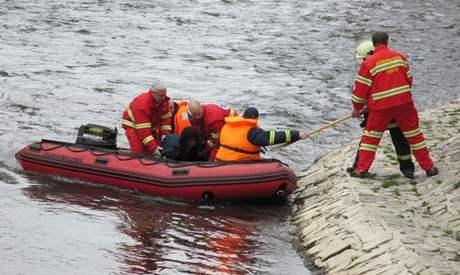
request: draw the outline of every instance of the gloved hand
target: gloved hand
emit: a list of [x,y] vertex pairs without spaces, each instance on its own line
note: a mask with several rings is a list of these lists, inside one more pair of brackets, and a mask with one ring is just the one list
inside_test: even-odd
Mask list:
[[155,151],[154,151],[152,155],[157,158],[162,158],[163,156],[162,151],[162,147],[158,146]]

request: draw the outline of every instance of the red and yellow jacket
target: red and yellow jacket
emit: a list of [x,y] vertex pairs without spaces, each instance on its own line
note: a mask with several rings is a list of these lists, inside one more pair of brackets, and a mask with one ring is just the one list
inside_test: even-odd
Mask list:
[[203,116],[202,120],[197,122],[192,120],[193,127],[198,127],[202,129],[204,135],[207,139],[208,148],[211,149],[215,147],[218,143],[221,130],[225,123],[224,119],[229,116],[235,116],[236,114],[235,109],[223,107],[217,104],[203,104],[202,106]]
[[391,50],[385,45],[380,45],[375,48],[375,52],[361,64],[355,83],[355,87],[352,94],[352,102],[355,109],[359,110],[363,107],[363,103],[367,102],[369,110],[382,110],[413,102],[411,93],[412,79],[411,73],[407,59],[404,55],[399,52]]
[[191,127],[191,123],[188,114],[188,102],[186,101],[180,101],[177,106],[177,109],[174,114],[173,119],[174,133],[178,135],[181,135],[184,129],[188,127]]
[[261,155],[260,154],[262,147],[252,144],[248,139],[248,134],[251,129],[258,126],[256,119],[246,119],[240,116],[236,116],[234,117],[229,117],[225,118],[225,124],[222,129],[220,135],[220,146],[217,152],[216,157],[217,160],[229,161],[246,160],[255,160],[260,159]]
[[131,102],[123,113],[122,118],[122,127],[126,128],[130,127],[136,129],[139,138],[148,152],[153,153],[159,144],[159,139],[160,135],[164,135],[171,132],[171,120],[172,115],[169,106],[169,100],[168,96],[160,105],[157,105],[151,92],[147,91],[136,96]]

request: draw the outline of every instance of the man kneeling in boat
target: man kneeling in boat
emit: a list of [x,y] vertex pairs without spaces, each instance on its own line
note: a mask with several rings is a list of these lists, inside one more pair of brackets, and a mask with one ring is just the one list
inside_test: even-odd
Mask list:
[[292,142],[300,139],[304,139],[308,137],[308,133],[295,130],[277,131],[274,130],[266,131],[260,128],[257,121],[259,114],[257,109],[253,107],[250,107],[245,110],[243,116],[225,117],[225,124],[220,132],[219,146],[220,146],[216,155],[216,160],[227,161],[250,160],[256,160],[261,158],[262,147],[282,143]]

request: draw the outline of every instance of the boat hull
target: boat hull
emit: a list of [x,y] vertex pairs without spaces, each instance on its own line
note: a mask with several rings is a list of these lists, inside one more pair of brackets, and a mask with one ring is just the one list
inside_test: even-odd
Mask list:
[[286,197],[296,188],[297,179],[293,170],[286,165],[276,160],[268,160],[240,162],[174,162],[159,160],[146,156],[131,154],[122,149],[113,150],[48,140],[44,140],[26,146],[16,153],[16,158],[24,169],[105,184],[161,197],[199,200],[206,199],[228,200],[237,199],[264,199]]

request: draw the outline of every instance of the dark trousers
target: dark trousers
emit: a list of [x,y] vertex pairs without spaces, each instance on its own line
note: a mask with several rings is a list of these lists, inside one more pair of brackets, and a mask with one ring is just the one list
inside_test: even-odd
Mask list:
[[[395,149],[397,156],[399,164],[400,171],[403,173],[414,173],[415,166],[411,158],[411,151],[409,143],[401,130],[392,120],[388,128],[389,128],[391,139]],[[355,170],[359,159],[359,150],[358,150],[355,157],[353,164],[351,168]],[[367,122],[367,114],[365,114],[364,119],[360,126],[364,128]]]

